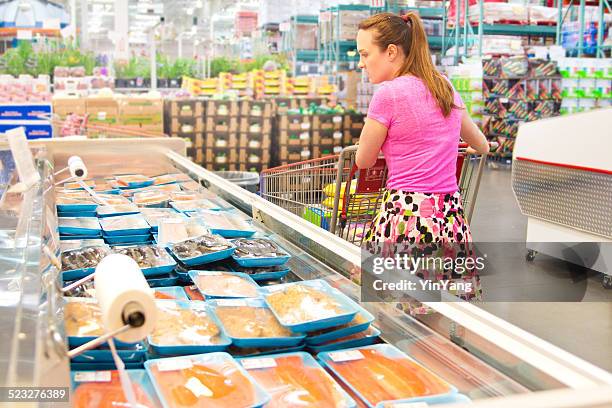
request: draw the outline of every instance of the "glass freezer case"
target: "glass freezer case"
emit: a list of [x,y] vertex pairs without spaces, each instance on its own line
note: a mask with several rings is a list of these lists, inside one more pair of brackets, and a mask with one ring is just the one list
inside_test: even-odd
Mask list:
[[[0,378],[5,386],[67,387],[70,383],[70,363],[66,355],[67,343],[63,328],[59,250],[58,224],[53,186],[58,182],[53,173],[66,166],[69,156],[79,155],[87,167],[90,178],[132,173],[155,175],[179,170],[250,217],[258,231],[267,234],[291,254],[289,280],[322,279],[359,303],[359,286],[350,279],[361,262],[361,249],[194,164],[185,157],[185,144],[181,139],[158,139],[58,140],[30,142],[42,180],[28,191],[19,191],[10,153],[7,146],[0,145],[1,170],[0,231],[0,287],[1,327]],[[472,401],[468,406],[485,407],[612,407],[612,375],[486,312],[474,305],[462,302],[441,302],[428,304],[435,312],[415,318],[406,314],[391,303],[361,303],[373,315],[383,341],[395,346],[451,384]]]

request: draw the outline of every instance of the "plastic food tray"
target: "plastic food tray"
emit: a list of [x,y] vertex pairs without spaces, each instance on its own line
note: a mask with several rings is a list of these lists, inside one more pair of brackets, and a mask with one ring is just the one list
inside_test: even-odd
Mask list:
[[86,218],[97,217],[97,213],[94,209],[94,211],[71,212],[69,211],[67,212],[58,210],[58,218],[60,217],[73,218],[77,217]]
[[56,205],[58,213],[68,213],[79,214],[85,212],[95,212],[99,205],[95,203],[81,203],[79,204],[58,204]]
[[[81,354],[71,359],[71,363],[114,363],[112,354],[109,348],[103,347],[105,348],[97,348],[92,350],[88,350]],[[145,343],[141,342],[129,347],[117,349],[117,353],[122,361],[125,363],[143,363],[146,359],[146,348]]]
[[[96,266],[84,268],[75,269],[62,271],[62,279],[65,281],[77,280],[83,278],[88,275],[94,272],[97,265]],[[100,248],[101,251],[106,252],[106,256],[111,253],[110,248],[104,245],[99,246],[93,246],[90,248]]]
[[[258,287],[257,283],[245,274],[233,272],[229,272],[207,271],[191,270],[188,274],[192,281],[196,286],[201,293],[208,299],[231,298],[254,298],[259,297]],[[198,279],[197,278],[199,275],[214,276],[228,275],[238,277],[244,280],[253,286],[256,294],[252,297],[248,296],[236,295],[227,295],[215,293],[211,293],[209,289],[202,287]]]
[[[286,251],[277,244],[271,240],[267,238],[265,239],[274,243],[277,247],[279,253],[283,253],[287,255],[282,256],[270,257],[242,257],[238,256],[234,253],[232,257],[237,264],[243,267],[267,267],[281,265],[285,264],[291,257]],[[235,239],[234,241],[235,245],[238,246]]]
[[[307,281],[295,282],[269,286],[260,288],[260,292],[281,324],[293,331],[300,333],[325,329],[346,324],[350,322],[358,312],[349,298],[337,291],[332,290],[328,283],[321,279]],[[323,292],[338,302],[345,312],[335,316],[319,319],[314,319],[307,321],[296,323],[288,323],[283,320],[270,304],[267,298],[270,294],[284,290],[292,285],[305,285]]]
[[174,303],[180,308],[200,311],[204,312],[215,324],[219,329],[219,342],[214,344],[194,345],[163,345],[154,342],[150,334],[147,338],[153,352],[160,356],[174,356],[223,351],[231,344],[231,340],[227,338],[223,331],[220,323],[216,318],[210,307],[204,302],[199,301],[171,300],[156,300],[156,303],[163,305],[165,302],[169,304]]
[[189,239],[178,243],[169,244],[169,249],[173,255],[177,259],[182,263],[188,266],[194,266],[201,265],[217,261],[228,258],[232,255],[236,248],[230,243],[231,247],[230,248],[218,251],[189,258],[182,258],[175,253],[174,247],[184,242],[192,240],[193,239]]
[[152,288],[158,288],[163,287],[174,286],[178,284],[180,279],[179,275],[174,271],[166,275],[151,277],[147,278],[148,285]]
[[[145,268],[141,268],[142,273],[146,277],[161,275],[170,273],[174,270],[177,264],[173,257],[168,253],[166,249],[162,247],[157,247],[161,255],[161,258],[157,258],[158,262],[160,265],[152,267]],[[118,237],[106,237],[106,239],[114,239]],[[123,248],[121,247],[117,247],[117,252]],[[126,239],[131,236],[127,236]],[[140,247],[137,244],[136,247]]]
[[[335,388],[339,396],[343,398],[341,407],[352,408],[357,406],[355,401],[340,386],[311,355],[305,352],[289,352],[285,353],[270,355],[263,360],[258,361],[258,357],[249,357],[236,359],[238,362],[246,368],[248,372],[253,372],[254,379],[257,381],[256,371],[263,369],[268,369],[274,367],[267,367],[270,360],[275,360],[290,357],[297,357],[301,359],[302,366],[311,369],[319,370],[322,377],[326,378],[330,385]],[[277,389],[282,392],[287,388],[291,388],[291,386],[286,387],[281,384],[277,384],[270,392],[272,397]],[[334,405],[332,401],[326,401],[325,407]],[[261,364],[261,368],[257,367]],[[280,404],[279,400],[276,404]]]
[[[101,219],[100,222],[104,235],[109,236],[143,235],[150,233],[150,226],[141,215],[127,215]],[[112,225],[112,223],[124,222],[132,225],[132,228],[117,228]]]
[[354,308],[358,310],[358,314],[364,318],[364,322],[347,327],[339,328],[336,330],[331,330],[325,333],[314,335],[308,335],[306,341],[307,345],[320,345],[324,343],[348,336],[367,330],[371,323],[375,320],[374,316],[361,306],[349,299],[349,302],[353,303]]
[[[181,364],[181,360],[187,360],[193,363],[197,363],[214,365],[216,363],[223,363],[232,365],[237,370],[252,384],[255,394],[254,403],[246,406],[242,405],[231,408],[250,408],[261,407],[270,401],[270,397],[252,378],[245,369],[232,358],[228,353],[220,352],[203,354],[189,356],[150,360],[145,363],[145,368],[164,407],[169,408],[176,406],[167,400],[153,368],[158,366],[158,364],[162,364],[166,366],[176,363]],[[205,401],[200,401],[199,406],[206,406]]]
[[278,347],[295,347],[302,343],[305,337],[305,334],[294,334],[293,336],[275,337],[235,337],[227,330],[217,310],[229,307],[245,307],[270,309],[262,299],[218,299],[209,301],[209,303],[218,320],[221,324],[226,336],[231,339],[234,346],[242,348],[255,348]]
[[[232,212],[224,211],[200,210],[202,211],[192,212],[188,213],[189,217],[201,218],[204,224],[212,233],[220,235],[226,238],[231,238],[250,237],[255,234],[256,230],[247,222],[240,218],[236,218],[238,221],[237,225],[232,224],[231,219],[234,217]],[[224,221],[230,225],[224,224]]]
[[122,205],[118,205],[98,206],[97,213],[99,218],[104,218],[121,216],[126,215],[134,215],[139,213],[140,209],[136,205],[132,204],[124,204]]
[[151,234],[140,234],[138,235],[103,235],[104,240],[111,245],[129,245],[146,244],[151,242],[152,238]]
[[[324,365],[342,382],[347,386],[370,408],[378,408],[389,403],[401,403],[424,402],[431,405],[444,402],[457,395],[457,389],[423,367],[398,349],[388,344],[377,344],[374,345],[349,349],[336,352],[322,352],[317,355],[317,359]],[[447,387],[448,391],[440,394],[407,398],[403,398],[395,400],[379,401],[368,401],[359,391],[355,386],[345,379],[343,375],[336,369],[332,363],[332,355],[339,356],[332,353],[344,353],[341,358],[347,358],[347,363],[351,358],[350,353],[358,352],[365,349],[375,350],[386,357],[394,360],[405,359],[410,361],[419,366],[424,374],[434,378]],[[334,364],[343,364],[341,362]],[[367,381],[366,377],[363,381]]]
[[183,287],[179,286],[171,286],[169,287],[163,287],[155,288],[154,291],[161,294],[169,296],[176,300],[190,300],[185,291]]
[[308,349],[314,353],[318,353],[326,351],[330,351],[365,346],[373,344],[377,342],[381,333],[379,330],[371,326],[364,335],[364,337],[347,339],[348,340],[336,339],[338,341],[332,341],[317,345],[307,345]]
[[[58,229],[60,234],[67,235],[85,235],[90,236],[99,235],[101,232],[101,228],[99,223],[97,219],[82,217],[76,217],[72,218],[64,217],[60,217],[58,220]],[[67,224],[76,223],[83,224],[80,226],[72,226]]]

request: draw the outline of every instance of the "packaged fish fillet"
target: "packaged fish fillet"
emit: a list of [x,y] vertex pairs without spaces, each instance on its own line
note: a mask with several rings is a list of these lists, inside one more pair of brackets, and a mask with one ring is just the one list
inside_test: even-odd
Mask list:
[[132,196],[132,200],[136,205],[141,206],[166,206],[170,198],[169,195],[161,191],[149,190],[150,191],[141,192],[137,193]]
[[[112,408],[125,406],[129,405],[123,390],[119,376],[118,371],[113,370],[111,371],[75,371],[71,372],[72,393],[70,397],[73,408]],[[131,381],[135,398],[140,408],[154,408],[160,405],[160,403],[145,370],[126,370]]]
[[247,275],[231,272],[203,271],[197,271],[193,270],[188,273],[200,291],[207,299],[212,298],[254,298],[258,297],[258,285]]
[[251,408],[263,406],[270,400],[269,396],[235,360],[228,353],[219,352],[189,356],[145,361],[145,367],[165,408],[179,408],[183,407],[204,408]]
[[348,408],[356,406],[355,402],[341,387],[316,361],[312,356],[303,352],[239,359],[238,361],[248,372],[271,396],[271,401],[265,406],[271,408],[291,408],[306,407],[329,408]]
[[58,220],[58,229],[60,234],[65,235],[97,235],[101,233],[101,228],[97,218],[81,217],[60,217]]

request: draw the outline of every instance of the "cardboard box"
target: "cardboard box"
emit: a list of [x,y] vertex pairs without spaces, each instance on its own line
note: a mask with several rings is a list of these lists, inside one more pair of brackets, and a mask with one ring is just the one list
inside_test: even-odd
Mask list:
[[147,125],[154,125],[163,124],[163,100],[160,98],[136,97],[132,96],[119,99],[119,105],[120,125],[132,125],[136,124]]
[[239,139],[239,148],[256,149],[270,149],[271,145],[271,139],[269,134],[261,134],[257,135],[251,134],[247,134],[241,133]]
[[194,118],[202,118],[205,114],[204,105],[205,101],[197,99],[192,99],[182,100],[166,100],[166,110],[172,118],[176,117],[187,118],[187,117]]
[[119,123],[119,104],[117,100],[113,98],[88,97],[86,101],[86,112],[89,116],[88,122],[96,124],[114,125]]
[[267,150],[254,151],[246,149],[239,149],[238,158],[238,163],[241,164],[251,165],[255,165],[270,164],[270,152]]
[[280,131],[279,136],[277,143],[281,145],[300,146],[309,146],[311,142],[311,136],[309,131],[298,132]]
[[340,114],[336,115],[330,114],[321,114],[319,115],[313,115],[312,120],[312,128],[315,130],[343,130],[343,116]]
[[235,149],[238,145],[238,138],[236,133],[224,132],[207,132],[205,139],[205,144],[207,148],[222,149]]
[[310,117],[306,115],[278,115],[278,128],[281,130],[299,131],[300,130],[310,130],[312,127]]
[[65,119],[69,114],[85,115],[87,113],[86,102],[86,98],[60,98],[54,97],[52,103],[53,101],[53,114],[58,115],[61,119]]
[[221,164],[237,164],[237,151],[235,148],[224,151],[218,151],[213,148],[205,148],[205,157],[206,163]]
[[238,102],[234,101],[211,100],[207,102],[206,113],[207,117],[225,117],[229,116],[234,117],[238,116],[239,113]]
[[287,160],[295,162],[300,161],[307,160],[311,158],[311,152],[309,147],[297,146],[280,146],[278,153],[279,160]]
[[208,117],[206,124],[206,132],[238,132],[238,119],[235,117],[228,117],[218,116],[216,117]]
[[365,120],[365,115],[361,114],[344,114],[344,130],[360,130],[363,128]]
[[271,120],[269,119],[257,117],[242,117],[240,120],[240,132],[243,133],[261,134],[262,133],[267,134],[271,134]]
[[272,102],[268,101],[240,101],[240,115],[244,117],[261,118],[271,118],[272,114]]
[[199,133],[203,133],[205,129],[204,128],[204,123],[203,118],[199,117],[198,118],[192,117],[174,117],[171,120],[170,132],[175,133],[188,134]]

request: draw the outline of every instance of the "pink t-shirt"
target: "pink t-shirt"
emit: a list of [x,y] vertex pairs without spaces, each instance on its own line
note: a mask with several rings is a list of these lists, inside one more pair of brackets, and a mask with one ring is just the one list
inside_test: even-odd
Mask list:
[[[433,193],[448,193],[457,192],[456,165],[460,135],[462,110],[453,109],[450,115],[445,118],[435,99],[421,79],[411,76],[401,76],[383,84],[374,94],[369,106],[367,117],[376,120],[388,128],[387,136],[382,148],[388,169],[387,188],[410,192]],[[459,95],[455,90],[454,95],[455,105],[459,107],[464,106]]]

